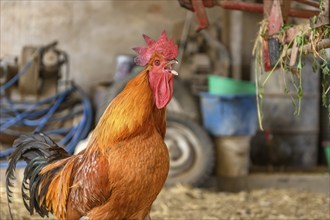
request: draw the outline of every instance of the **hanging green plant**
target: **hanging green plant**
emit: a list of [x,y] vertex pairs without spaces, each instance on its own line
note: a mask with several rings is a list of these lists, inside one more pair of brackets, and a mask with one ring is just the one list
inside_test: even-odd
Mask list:
[[[267,82],[277,68],[283,73],[281,78],[285,86],[284,93],[290,96],[295,110],[294,114],[299,116],[301,109],[301,103],[304,93],[302,82],[303,79],[302,72],[304,65],[302,57],[310,52],[314,59],[312,67],[315,73],[319,68],[322,75],[321,79],[322,91],[322,105],[328,109],[328,115],[330,121],[330,100],[326,97],[330,90],[329,79],[329,64],[326,58],[328,53],[321,47],[329,47],[328,45],[330,30],[330,26],[326,25],[315,27],[306,28],[308,24],[302,26],[301,30],[297,31],[294,37],[288,42],[285,41],[287,32],[291,27],[290,25],[283,25],[277,36],[279,40],[281,53],[279,58],[273,67],[267,74],[262,74],[265,72],[264,65],[265,60],[264,53],[264,42],[268,37],[268,22],[265,18],[260,24],[260,28],[253,49],[253,54],[255,57],[255,79],[257,95],[258,116],[259,120],[259,126],[263,131],[262,122],[263,115],[262,112],[262,103],[264,96],[264,88]],[[295,90],[293,93],[288,89],[285,74],[290,74],[291,82]],[[316,22],[318,18],[311,18],[312,22]]]

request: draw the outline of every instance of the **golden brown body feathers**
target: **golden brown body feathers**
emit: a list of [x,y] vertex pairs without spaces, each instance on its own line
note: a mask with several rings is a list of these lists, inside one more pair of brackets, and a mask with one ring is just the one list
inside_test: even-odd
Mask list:
[[[128,83],[124,90],[116,97],[105,111],[93,133],[87,148],[78,154],[51,163],[45,166],[40,173],[42,177],[38,190],[38,201],[46,204],[47,210],[52,212],[58,219],[78,219],[83,216],[87,216],[90,220],[97,219],[144,219],[149,212],[152,204],[160,191],[166,179],[169,168],[169,161],[168,152],[164,140],[166,126],[165,109],[156,109],[148,79],[148,71],[143,71]],[[42,188],[48,187],[46,193],[42,194]]]

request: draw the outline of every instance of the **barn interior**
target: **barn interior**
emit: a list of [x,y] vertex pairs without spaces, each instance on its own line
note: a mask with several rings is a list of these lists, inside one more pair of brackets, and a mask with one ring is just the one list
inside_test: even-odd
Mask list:
[[[136,53],[133,48],[147,45],[144,34],[156,40],[164,30],[178,47],[177,64],[173,65],[175,71],[173,96],[166,109],[166,133],[164,141],[168,149],[170,161],[169,172],[164,186],[151,208],[150,215],[152,219],[330,219],[330,49],[329,0],[188,0],[70,1],[0,0],[0,160],[1,170],[0,183],[1,194],[0,219],[10,219],[6,185],[6,172],[10,156],[15,151],[14,140],[23,135],[39,132],[47,134],[61,147],[74,156],[88,147],[94,130],[108,106],[134,77],[142,71],[143,67],[136,65]],[[21,184],[26,163],[19,160],[16,170],[16,179],[12,188],[11,209],[13,219],[41,219],[37,212],[31,215],[24,206],[21,193]],[[51,213],[48,219],[56,219]]]

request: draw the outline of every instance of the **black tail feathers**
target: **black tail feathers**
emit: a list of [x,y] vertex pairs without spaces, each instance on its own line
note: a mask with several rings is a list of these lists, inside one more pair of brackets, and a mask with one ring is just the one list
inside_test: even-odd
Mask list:
[[[10,214],[12,219],[12,215],[10,207],[12,192],[10,188],[13,186],[13,180],[15,180],[15,173],[16,165],[19,160],[24,160],[27,164],[25,169],[21,188],[24,205],[29,211],[32,216],[34,209],[41,217],[48,216],[48,211],[46,207],[45,201],[40,205],[41,199],[47,192],[47,189],[52,178],[49,178],[58,172],[62,167],[57,167],[56,169],[41,175],[39,173],[45,166],[55,161],[69,157],[69,153],[55,143],[51,138],[44,134],[40,133],[35,133],[31,135],[23,135],[16,139],[14,143],[15,151],[11,154],[9,164],[6,173],[6,185],[8,205]],[[47,176],[49,182],[43,187],[39,194],[39,188],[40,182]]]

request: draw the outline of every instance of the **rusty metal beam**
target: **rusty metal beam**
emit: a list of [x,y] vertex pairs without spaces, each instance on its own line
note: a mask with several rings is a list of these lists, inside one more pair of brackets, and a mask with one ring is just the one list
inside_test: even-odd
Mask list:
[[320,12],[321,11],[309,10],[290,9],[289,12],[289,16],[293,17],[304,18],[308,18],[306,19],[313,17],[313,16],[317,16]]
[[293,0],[302,4],[303,4],[317,8],[319,8],[319,4],[315,2],[313,2],[306,0]]
[[[264,12],[264,6],[263,4],[255,3],[238,2],[234,1],[227,0],[223,0],[216,3],[217,5],[226,9],[236,10],[240,10],[249,12],[262,13]],[[314,16],[319,14],[319,11],[314,10],[300,9],[296,9],[290,8],[292,9],[289,9],[288,15],[292,17],[306,18],[310,18]],[[267,0],[263,3],[265,4],[267,1],[269,4],[269,0]]]
[[263,12],[262,4],[254,3],[248,3],[236,1],[224,0],[225,1],[221,1],[217,2],[217,5],[224,8],[225,9],[240,10],[250,12],[264,13]]

